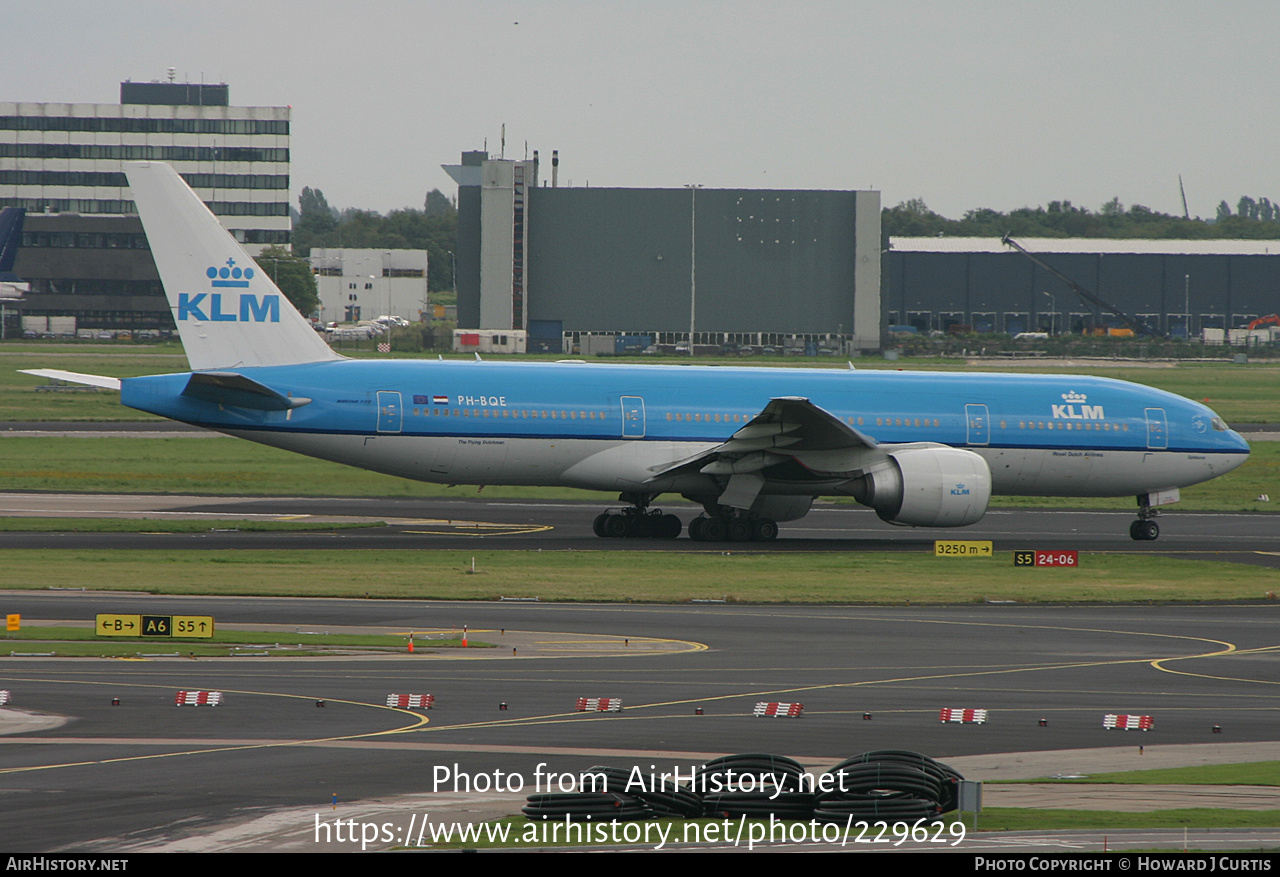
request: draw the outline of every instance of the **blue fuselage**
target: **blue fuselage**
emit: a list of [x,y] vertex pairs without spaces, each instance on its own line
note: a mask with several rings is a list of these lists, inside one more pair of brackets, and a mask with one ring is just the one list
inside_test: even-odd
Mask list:
[[[609,365],[602,364],[349,360],[295,365],[232,370],[301,405],[283,410],[239,404],[233,393],[217,399],[184,393],[190,373],[125,379],[121,400],[130,407],[267,443],[424,480],[497,482],[506,462],[479,478],[458,478],[465,467],[434,473],[425,458],[415,468],[342,458],[347,451],[324,452],[320,437],[402,437],[434,440],[435,455],[442,440],[464,449],[474,441],[479,455],[487,443],[561,444],[555,460],[541,475],[514,483],[562,483],[557,474],[575,457],[563,447],[581,441],[584,453],[594,453],[600,444],[633,443],[643,459],[677,459],[728,439],[776,397],[803,397],[879,445],[927,442],[973,450],[987,458],[999,493],[1133,494],[1135,485],[1122,479],[1110,486],[1104,483],[1134,453],[1133,462],[1157,455],[1177,464],[1151,469],[1148,488],[1183,486],[1219,475],[1246,459],[1249,445],[1204,405],[1166,392],[1122,381],[1082,376],[910,372],[867,370]],[[1097,477],[1076,479],[1059,490],[1052,483],[1073,459],[1086,464],[1091,456],[1112,458],[1110,463],[1093,465]],[[1029,481],[1028,454],[1060,459],[1053,465],[1037,464]]]

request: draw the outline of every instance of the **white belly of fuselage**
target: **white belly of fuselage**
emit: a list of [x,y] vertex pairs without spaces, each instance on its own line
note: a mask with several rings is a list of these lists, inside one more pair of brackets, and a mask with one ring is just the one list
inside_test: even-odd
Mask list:
[[1163,450],[1017,449],[969,448],[984,457],[991,471],[994,495],[1008,495],[1096,497],[1137,495],[1167,488],[1187,486],[1209,480],[1235,468],[1246,460],[1248,455],[1204,454]]
[[655,486],[646,484],[655,469],[664,467],[713,446],[706,443],[580,439],[552,439],[325,434],[292,432],[228,431],[230,435],[323,459],[419,481],[454,484],[494,484],[540,486],[560,486],[609,491],[653,490]]
[[[691,488],[676,482],[657,484],[648,481],[653,472],[714,447],[714,443],[553,438],[549,439],[335,434],[238,430],[228,434],[300,453],[413,480],[454,484],[494,484],[571,487],[607,491],[671,491]],[[1157,450],[1021,449],[970,447],[986,459],[992,474],[993,494],[1045,496],[1123,496],[1198,483],[1230,471],[1246,459],[1245,455],[1202,454]],[[796,493],[794,483],[775,492]],[[762,493],[775,493],[766,485]]]

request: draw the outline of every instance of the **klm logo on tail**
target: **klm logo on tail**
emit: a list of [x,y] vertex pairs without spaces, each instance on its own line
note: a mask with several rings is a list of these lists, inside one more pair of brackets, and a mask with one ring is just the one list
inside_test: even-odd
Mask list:
[[177,321],[194,320],[208,322],[232,321],[249,322],[279,322],[280,316],[279,295],[274,294],[258,296],[248,293],[239,294],[238,313],[233,305],[230,311],[225,312],[222,293],[200,293],[194,294],[179,292]]
[[[224,303],[223,293],[193,293],[179,292],[177,321],[193,320],[207,322],[280,322],[280,303],[278,294],[257,296],[250,293],[239,293],[237,303],[231,303],[231,294]],[[214,288],[247,288],[255,273],[253,268],[240,268],[233,259],[228,259],[226,265],[220,268],[211,266],[205,271]]]
[[247,288],[255,273],[253,268],[242,269],[237,266],[234,259],[229,258],[225,266],[221,268],[211,266],[206,269],[206,276],[211,279],[213,287],[234,287]]

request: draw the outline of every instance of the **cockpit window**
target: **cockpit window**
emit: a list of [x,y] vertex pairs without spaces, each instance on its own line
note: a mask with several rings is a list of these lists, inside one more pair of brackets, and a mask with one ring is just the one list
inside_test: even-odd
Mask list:
[[1230,429],[1225,422],[1218,416],[1214,416],[1212,419],[1212,426],[1215,431],[1227,431]]

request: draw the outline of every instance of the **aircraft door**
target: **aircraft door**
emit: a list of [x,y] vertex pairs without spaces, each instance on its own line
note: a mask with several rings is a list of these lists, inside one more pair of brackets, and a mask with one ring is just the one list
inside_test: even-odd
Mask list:
[[397,391],[377,391],[377,398],[378,409],[377,432],[391,434],[401,432],[403,415],[401,400],[401,394]]
[[1152,449],[1166,449],[1168,445],[1167,425],[1166,414],[1164,408],[1147,408],[1145,411],[1147,427],[1147,448]]
[[987,404],[966,404],[965,408],[967,431],[967,444],[985,446],[989,444],[989,417]]
[[622,438],[644,438],[646,430],[645,410],[643,398],[638,396],[621,396],[622,422]]

